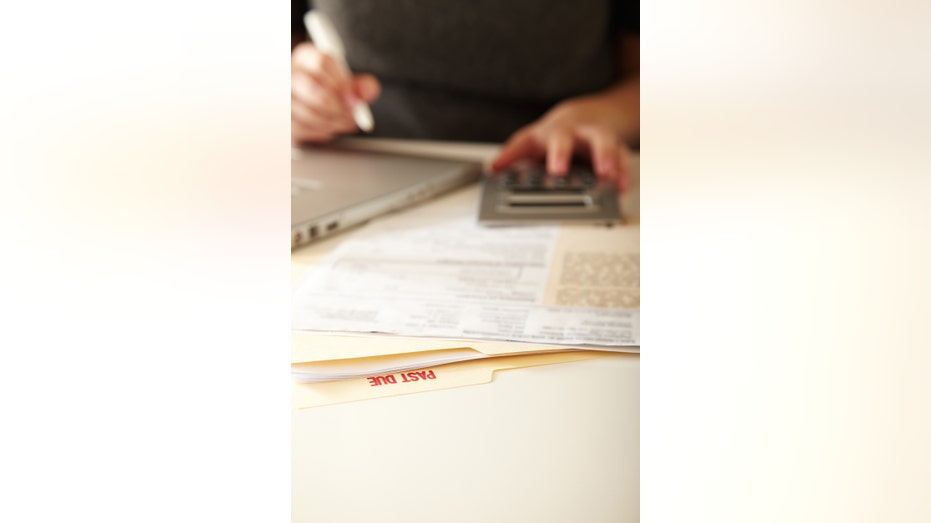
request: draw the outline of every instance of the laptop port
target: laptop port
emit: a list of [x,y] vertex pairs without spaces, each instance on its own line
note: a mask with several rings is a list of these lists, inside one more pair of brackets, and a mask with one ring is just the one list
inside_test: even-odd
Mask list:
[[335,230],[338,226],[338,221],[335,221],[330,223],[326,226],[327,232]]
[[309,233],[308,234],[310,239],[316,238],[318,235],[318,228],[315,224],[315,226],[311,226],[309,229]]

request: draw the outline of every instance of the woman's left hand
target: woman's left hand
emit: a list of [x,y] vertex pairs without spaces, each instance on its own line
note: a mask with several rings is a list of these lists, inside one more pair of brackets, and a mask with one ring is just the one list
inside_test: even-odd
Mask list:
[[629,149],[625,140],[635,133],[639,136],[639,85],[637,85],[637,115],[624,109],[625,99],[631,97],[623,92],[609,92],[566,100],[555,106],[537,121],[517,131],[503,147],[491,165],[493,170],[500,170],[523,158],[539,160],[545,157],[548,173],[558,176],[567,174],[574,152],[590,159],[593,169],[597,176],[616,180],[619,190],[624,191],[631,185],[628,165]]

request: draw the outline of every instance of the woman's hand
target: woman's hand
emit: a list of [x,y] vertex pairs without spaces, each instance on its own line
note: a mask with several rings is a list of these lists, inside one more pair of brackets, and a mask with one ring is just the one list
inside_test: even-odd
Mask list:
[[578,153],[589,158],[596,174],[600,177],[615,179],[621,192],[629,187],[628,155],[629,151],[626,141],[639,137],[639,79],[635,85],[627,84],[605,92],[567,100],[555,106],[540,119],[516,132],[503,147],[492,163],[492,169],[500,170],[523,158],[539,160],[545,157],[548,173],[559,176],[566,174],[573,154]]
[[291,105],[292,142],[296,144],[310,142],[317,143],[328,142],[338,135],[355,132],[358,128],[352,117],[351,108],[360,100],[370,103],[380,96],[381,87],[375,76],[364,74],[352,75],[339,63],[331,57],[320,52],[312,43],[306,42],[296,46],[292,52]]

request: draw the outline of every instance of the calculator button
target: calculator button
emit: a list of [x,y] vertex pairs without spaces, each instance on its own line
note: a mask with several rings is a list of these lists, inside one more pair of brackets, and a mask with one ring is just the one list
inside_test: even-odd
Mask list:
[[541,170],[537,169],[533,169],[528,175],[527,184],[532,188],[542,188],[544,183],[544,174]]
[[511,188],[516,186],[518,179],[518,174],[515,170],[510,170],[502,174],[501,180],[501,184],[506,188]]

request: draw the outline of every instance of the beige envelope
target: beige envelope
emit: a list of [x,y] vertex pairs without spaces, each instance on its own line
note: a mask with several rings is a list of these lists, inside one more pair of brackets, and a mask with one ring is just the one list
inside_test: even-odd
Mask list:
[[316,383],[294,383],[292,390],[292,408],[299,409],[362,400],[482,384],[492,382],[495,371],[600,358],[633,356],[601,351],[566,351],[562,352],[534,353],[493,357],[447,364],[411,371],[406,371],[360,378]]

